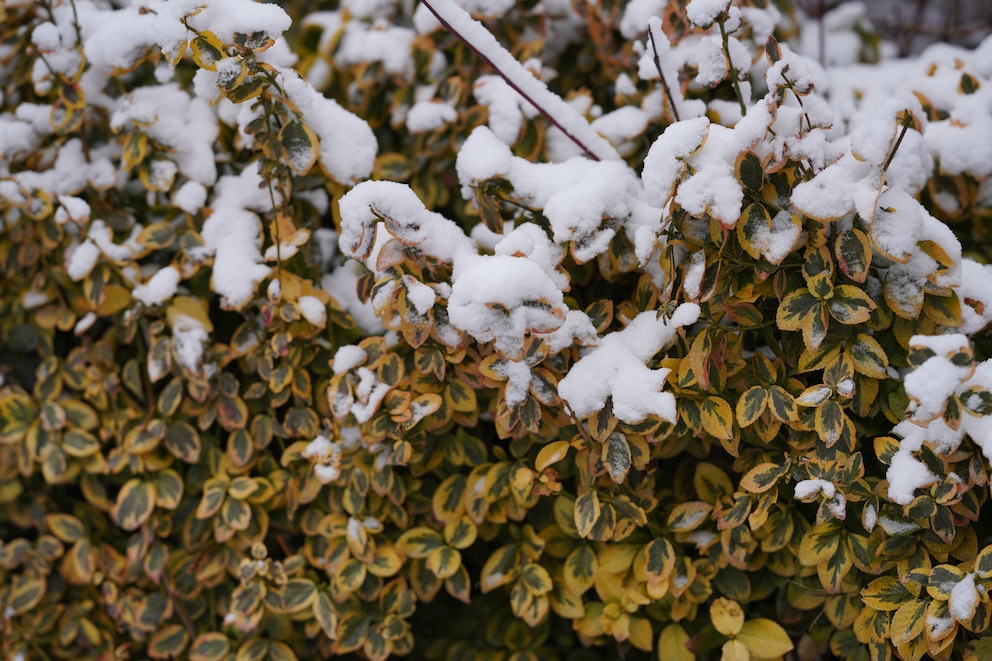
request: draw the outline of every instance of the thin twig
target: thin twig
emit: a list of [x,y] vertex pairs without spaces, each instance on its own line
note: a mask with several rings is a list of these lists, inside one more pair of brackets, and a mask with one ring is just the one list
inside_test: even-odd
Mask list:
[[911,122],[907,113],[903,120],[902,129],[897,139],[882,168],[883,173],[885,173],[893,160],[910,126]]
[[666,80],[661,63],[655,39],[653,26],[650,26],[648,32],[651,43],[653,54],[653,59],[660,78],[661,84],[666,97],[672,109],[674,119],[676,122],[680,121],[679,113],[670,89]]
[[550,122],[592,159],[598,161],[603,159],[591,147],[586,145],[581,139],[565,128],[561,122],[557,119],[544,107],[521,88],[508,73],[504,71],[491,60],[478,46],[452,26],[450,22],[433,6],[433,0],[422,0],[422,4],[434,15],[444,28],[453,34],[490,66],[506,83],[535,108]]
[[729,44],[729,35],[725,27],[724,21],[720,20],[719,25],[722,41],[722,46],[724,54],[727,59],[728,68],[732,84],[736,94],[740,107],[742,118],[747,114],[747,108],[739,82],[738,71],[732,60]]

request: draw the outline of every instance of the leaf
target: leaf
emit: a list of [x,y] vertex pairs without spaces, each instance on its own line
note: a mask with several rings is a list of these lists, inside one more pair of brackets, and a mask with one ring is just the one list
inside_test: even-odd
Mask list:
[[195,464],[199,462],[201,447],[201,442],[198,432],[187,422],[180,420],[169,425],[167,432],[162,442],[173,456],[189,464]]
[[439,485],[432,498],[432,507],[435,517],[440,521],[445,523],[459,518],[465,510],[464,500],[467,484],[467,477],[463,474],[455,474],[446,479]]
[[841,231],[838,235],[835,244],[835,256],[840,270],[855,282],[864,283],[867,279],[872,256],[872,249],[870,240],[865,232],[855,227]]
[[911,594],[896,578],[889,576],[884,576],[872,581],[868,586],[861,590],[861,596],[866,606],[879,611],[895,611],[904,603],[911,599]]
[[566,455],[570,446],[569,442],[561,440],[552,442],[543,447],[538,454],[535,463],[535,469],[538,473],[543,472],[545,468],[563,459]]
[[123,486],[118,494],[114,511],[114,517],[122,529],[130,531],[135,530],[146,522],[154,510],[156,502],[155,493],[151,483],[133,477]]
[[599,498],[596,491],[591,490],[578,497],[574,506],[574,523],[580,537],[587,538],[596,522],[600,518],[601,510]]
[[738,641],[742,642],[753,656],[761,658],[776,658],[784,655],[793,649],[794,645],[788,634],[780,625],[773,621],[765,618],[757,618],[744,623],[736,637]]
[[24,575],[17,575],[11,582],[6,593],[4,619],[8,620],[29,611],[40,603],[46,592],[46,585],[44,579],[34,578]]
[[143,229],[136,239],[138,243],[151,250],[159,250],[169,247],[177,238],[177,234],[175,229],[171,223],[165,221],[161,221],[147,226]]
[[657,645],[659,661],[695,661],[695,654],[690,650],[691,640],[680,624],[670,624],[664,628],[659,636]]
[[719,439],[729,440],[734,437],[733,425],[734,414],[728,403],[723,398],[716,396],[710,396],[701,401],[701,422],[707,433]]
[[97,454],[100,450],[101,445],[98,439],[91,433],[78,428],[76,429],[71,429],[64,434],[62,442],[62,448],[66,454],[73,457],[82,458],[88,457]]
[[928,603],[926,600],[914,599],[901,605],[892,616],[891,630],[892,634],[892,642],[897,646],[903,645],[922,634],[926,620],[926,611]]
[[868,321],[872,312],[877,306],[873,300],[861,289],[852,285],[840,285],[835,288],[833,297],[829,300],[828,305],[831,316],[840,323],[847,325],[861,324]]
[[182,479],[176,471],[171,469],[166,469],[156,474],[153,481],[156,505],[166,509],[174,509],[179,506],[183,494],[184,486]]
[[460,564],[452,575],[446,579],[444,584],[447,591],[451,596],[466,604],[470,603],[471,581],[470,575],[464,565]]
[[314,131],[298,117],[284,124],[278,135],[286,154],[286,163],[294,173],[300,176],[307,174],[317,160],[319,141]]
[[452,576],[461,566],[461,555],[458,550],[446,545],[443,545],[433,550],[426,558],[426,566],[440,579],[446,579]]
[[85,536],[86,531],[81,521],[74,516],[62,513],[52,513],[45,515],[45,523],[52,534],[65,543],[73,543],[77,540]]
[[717,598],[711,603],[709,613],[711,622],[714,627],[721,634],[728,637],[735,637],[741,629],[745,619],[743,610],[737,602],[726,598]]
[[736,415],[738,423],[741,427],[747,427],[754,423],[761,415],[764,411],[769,401],[769,394],[767,389],[761,386],[752,386],[742,394],[737,403],[736,408]]
[[444,532],[445,541],[451,546],[457,549],[464,549],[470,546],[475,542],[478,532],[476,525],[466,517],[453,521],[445,525]]
[[193,52],[193,60],[201,68],[211,71],[217,71],[216,63],[225,57],[223,42],[213,33],[208,31],[202,31],[190,42],[190,46]]
[[779,479],[788,474],[789,464],[782,464],[762,463],[748,471],[740,480],[740,487],[751,493],[763,493],[775,486]]
[[736,163],[736,177],[747,190],[756,193],[762,189],[764,174],[760,158],[755,154],[751,152],[746,152],[738,156]]
[[491,554],[485,563],[480,574],[480,588],[483,593],[489,592],[496,588],[509,583],[514,579],[519,559],[516,544],[509,544],[499,548]]
[[722,647],[720,661],[750,661],[750,656],[749,651],[744,643],[740,640],[732,639],[725,642]]
[[841,542],[841,537],[837,526],[833,523],[826,523],[812,528],[804,535],[798,551],[798,561],[805,566],[815,566],[827,562],[835,553]]
[[678,505],[673,509],[668,518],[668,527],[675,532],[688,532],[695,529],[705,521],[714,508],[712,504],[700,501],[689,501]]
[[123,165],[125,170],[131,170],[141,164],[150,152],[148,138],[146,134],[142,131],[135,130],[129,134],[124,146],[121,156]]
[[337,614],[334,607],[333,602],[330,597],[325,591],[321,590],[318,594],[312,605],[312,609],[316,620],[320,626],[325,636],[333,640],[336,638],[337,620]]
[[589,544],[581,544],[572,551],[566,559],[563,571],[563,579],[568,588],[577,595],[581,595],[592,586],[598,569],[598,561],[595,553]]
[[295,578],[287,581],[285,585],[269,589],[265,598],[266,607],[272,612],[280,614],[289,614],[299,612],[312,606],[318,595],[315,584],[311,580],[300,578]]
[[184,627],[178,624],[168,624],[154,633],[149,640],[147,651],[148,656],[157,660],[171,659],[179,657],[184,651],[190,640],[189,635]]
[[817,434],[827,447],[830,447],[840,439],[845,427],[847,417],[839,403],[835,401],[828,401],[816,409],[814,418],[815,430]]
[[230,643],[227,637],[221,633],[215,632],[200,634],[194,641],[189,653],[189,661],[222,661],[226,657],[230,650]]
[[631,450],[626,438],[622,433],[613,433],[603,446],[601,458],[613,482],[619,484],[623,482],[632,464]]
[[252,99],[262,94],[266,86],[265,80],[260,77],[251,77],[248,81],[243,83],[236,88],[226,93],[227,98],[234,104],[240,104]]

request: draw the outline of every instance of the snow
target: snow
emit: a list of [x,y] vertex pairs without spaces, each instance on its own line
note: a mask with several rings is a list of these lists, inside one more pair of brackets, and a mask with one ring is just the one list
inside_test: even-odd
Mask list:
[[974,615],[979,600],[979,596],[975,581],[975,576],[974,572],[969,572],[963,579],[955,584],[950,593],[948,601],[948,611],[955,620],[962,623],[969,622]]
[[822,492],[823,496],[828,499],[834,498],[836,491],[835,485],[828,481],[821,479],[808,479],[797,482],[794,491],[794,497],[799,500],[807,500],[812,498],[817,494]]
[[559,383],[559,394],[578,418],[583,418],[602,409],[608,398],[612,398],[614,416],[627,423],[637,423],[651,414],[674,423],[676,414],[674,395],[661,391],[670,369],[651,370],[644,363],[673,342],[679,329],[696,322],[700,309],[696,304],[684,303],[677,308],[670,319],[661,318],[653,311],[640,313],[624,329],[604,336],[597,346],[579,360]]
[[338,348],[332,361],[332,367],[335,375],[339,375],[351,370],[360,365],[367,359],[367,354],[364,349],[356,345],[345,345]]
[[160,305],[173,297],[177,290],[181,277],[180,272],[175,267],[169,266],[159,270],[143,284],[133,288],[132,296],[147,306],[155,306]]
[[550,114],[563,129],[585,147],[594,158],[601,160],[620,160],[620,156],[605,139],[594,131],[585,118],[580,115],[566,102],[548,89],[544,83],[536,78],[502,46],[486,28],[452,0],[432,0],[424,3],[438,18],[483,56],[504,78],[508,80],[527,97]]
[[518,357],[522,354],[524,338],[528,332],[546,333],[556,330],[564,321],[566,312],[561,291],[538,264],[525,258],[502,255],[478,257],[464,266],[459,265],[448,302],[449,320],[454,327],[471,334],[479,342],[494,341],[497,348],[509,357]]
[[407,111],[406,126],[411,133],[419,133],[432,131],[457,120],[457,112],[453,107],[441,101],[431,100],[433,101],[422,101],[415,104]]
[[695,25],[702,28],[707,28],[723,13],[727,12],[730,5],[730,0],[692,0],[686,7],[686,14],[690,21]]
[[297,298],[297,305],[301,314],[308,323],[318,328],[324,328],[326,325],[327,314],[325,305],[321,300],[314,296],[310,295],[304,295]]
[[199,320],[184,314],[176,313],[169,316],[172,329],[172,349],[179,364],[188,371],[198,375],[201,371],[202,361],[204,350],[210,339],[206,328]]

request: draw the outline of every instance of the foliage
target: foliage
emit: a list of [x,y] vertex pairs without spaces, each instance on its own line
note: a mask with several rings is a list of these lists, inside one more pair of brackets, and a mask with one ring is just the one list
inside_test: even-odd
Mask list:
[[[406,2],[343,3],[347,8],[305,14],[303,2],[280,8],[244,0],[146,1],[121,10],[88,0],[6,3],[0,11],[0,263],[0,650],[16,659],[188,659],[192,661],[403,656],[432,659],[780,658],[798,646],[852,659],[984,659],[991,635],[992,538],[986,528],[992,410],[992,272],[987,268],[992,166],[979,147],[991,120],[989,50],[928,50],[892,102],[875,103],[897,83],[819,71],[793,50],[802,20],[790,8],[749,0],[705,14],[713,2],[476,3],[489,29],[613,143],[623,160],[594,161],[489,73],[467,45]],[[828,24],[860,57],[877,57],[885,48],[857,20]]]

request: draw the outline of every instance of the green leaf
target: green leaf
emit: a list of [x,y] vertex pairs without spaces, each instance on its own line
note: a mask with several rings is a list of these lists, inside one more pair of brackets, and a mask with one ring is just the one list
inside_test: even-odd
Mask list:
[[598,494],[593,489],[581,495],[575,502],[574,509],[574,523],[580,537],[586,538],[601,515],[601,509]]
[[846,422],[847,417],[839,403],[835,401],[827,401],[823,405],[816,408],[814,420],[817,434],[827,447],[831,447],[842,435]]
[[189,653],[189,661],[222,661],[230,651],[230,643],[227,637],[221,633],[215,632],[210,632],[199,635],[194,642]]
[[746,152],[738,157],[736,165],[736,177],[747,190],[754,193],[760,191],[763,186],[763,182],[764,174],[760,158],[752,152]]
[[405,532],[397,539],[396,546],[407,555],[414,558],[425,558],[434,550],[444,545],[444,540],[439,532],[423,526],[413,528]]
[[148,644],[147,653],[152,659],[161,660],[178,658],[183,652],[191,639],[184,626],[177,624],[168,624],[152,634]]
[[163,444],[173,456],[187,463],[194,464],[199,461],[201,450],[201,442],[198,432],[187,422],[180,420],[169,425]]
[[730,406],[723,398],[716,396],[710,396],[701,401],[701,422],[707,433],[719,439],[729,440],[734,437],[733,425],[734,415]]
[[563,571],[563,578],[566,585],[575,594],[580,595],[592,586],[598,567],[597,556],[589,544],[581,544],[572,551],[566,559]]
[[891,624],[892,642],[897,646],[907,643],[923,633],[926,618],[927,600],[915,599],[902,604],[893,615]]
[[893,611],[898,609],[901,605],[910,600],[912,596],[909,592],[896,578],[889,576],[884,576],[872,581],[868,586],[861,590],[861,596],[866,606],[879,611]]
[[427,567],[440,579],[446,579],[452,576],[458,569],[461,565],[461,555],[459,551],[449,546],[445,545],[435,549],[427,556],[426,561]]
[[243,83],[236,88],[226,93],[227,98],[232,102],[236,104],[241,104],[262,94],[267,83],[261,77],[251,77],[248,81]]
[[752,386],[742,394],[737,403],[736,408],[736,415],[738,423],[741,427],[747,427],[754,423],[761,415],[764,411],[768,403],[770,397],[767,389],[761,386]]
[[840,270],[855,282],[864,283],[868,276],[872,255],[872,247],[869,237],[861,229],[851,228],[842,231],[838,234],[835,244],[835,256]]
[[23,614],[34,608],[45,597],[46,585],[44,580],[40,578],[33,578],[26,575],[17,575],[11,582],[6,596],[4,618],[9,621],[13,617]]
[[74,516],[62,513],[53,513],[45,515],[45,522],[52,534],[65,543],[73,543],[77,540],[85,536],[86,532],[85,528],[80,520]]
[[202,31],[190,42],[190,46],[193,52],[193,60],[201,68],[211,71],[216,71],[216,63],[225,57],[223,44],[220,40],[214,33],[207,31]]
[[873,300],[861,289],[852,285],[841,285],[835,288],[833,297],[829,301],[829,310],[832,317],[839,322],[846,325],[860,324],[868,321],[872,312],[877,306]]
[[509,544],[499,548],[490,555],[483,567],[480,576],[480,587],[482,592],[486,593],[500,586],[505,585],[512,581],[515,577],[519,560],[517,544]]
[[695,529],[705,521],[713,509],[713,505],[702,501],[689,501],[678,505],[673,509],[668,518],[668,527],[675,532],[688,532]]
[[784,476],[788,473],[789,464],[783,464],[761,463],[750,470],[740,479],[740,487],[752,493],[763,493],[771,488]]
[[114,511],[114,516],[121,528],[130,531],[135,530],[145,523],[154,511],[156,500],[154,489],[151,483],[133,477],[122,488],[118,494]]
[[336,636],[337,622],[337,614],[332,600],[328,594],[321,590],[318,594],[312,605],[314,616],[325,636],[332,639]]
[[154,478],[153,483],[155,494],[156,505],[166,509],[175,509],[179,504],[182,498],[184,487],[182,479],[176,471],[171,469],[166,469],[156,474]]
[[266,607],[272,612],[280,614],[289,614],[298,612],[311,607],[317,596],[316,586],[310,579],[295,578],[287,581],[285,585],[269,589],[265,598]]
[[279,137],[286,154],[287,164],[294,173],[300,176],[306,175],[317,160],[319,141],[314,131],[298,117],[286,123],[280,131]]

